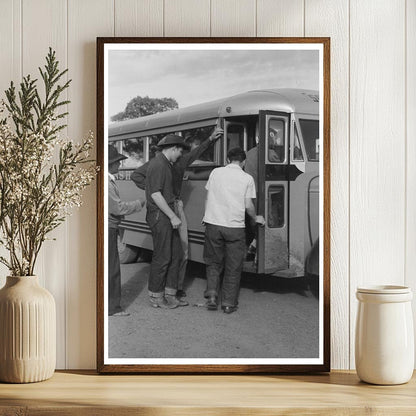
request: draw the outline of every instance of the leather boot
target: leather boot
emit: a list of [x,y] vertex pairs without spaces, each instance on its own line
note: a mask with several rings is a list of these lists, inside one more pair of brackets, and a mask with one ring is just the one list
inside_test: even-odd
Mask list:
[[210,310],[214,311],[218,309],[217,297],[215,296],[210,296],[207,301],[206,304],[208,310]]
[[175,296],[177,295],[171,295],[165,294],[165,297],[169,305],[175,305],[174,307],[184,306],[188,306],[189,304],[189,303],[181,299],[179,299]]

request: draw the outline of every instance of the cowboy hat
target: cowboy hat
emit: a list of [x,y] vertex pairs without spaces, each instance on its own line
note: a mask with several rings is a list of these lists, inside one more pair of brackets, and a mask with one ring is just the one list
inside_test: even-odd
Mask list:
[[188,150],[189,146],[184,140],[181,136],[176,135],[172,134],[168,134],[168,135],[164,137],[158,142],[157,146],[161,148],[169,147],[174,146],[178,146]]
[[108,148],[108,163],[109,165],[116,162],[126,159],[127,159],[127,157],[119,153],[115,147],[111,145],[109,145]]

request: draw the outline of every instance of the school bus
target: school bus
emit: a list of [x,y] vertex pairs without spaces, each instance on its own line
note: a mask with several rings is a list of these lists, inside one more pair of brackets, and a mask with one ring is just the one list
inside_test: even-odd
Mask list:
[[[130,179],[131,172],[154,156],[157,142],[168,133],[180,134],[188,143],[196,145],[208,137],[216,126],[224,127],[224,137],[220,139],[189,167],[184,176],[181,197],[184,203],[189,233],[189,260],[203,263],[204,227],[202,223],[206,194],[205,185],[211,171],[216,167],[226,164],[226,156],[228,149],[239,146],[256,159],[257,168],[254,174],[257,192],[256,207],[258,214],[264,216],[266,225],[257,229],[257,252],[255,261],[245,261],[244,271],[283,277],[300,277],[305,275],[305,261],[319,265],[319,250],[310,251],[319,238],[319,145],[319,95],[317,91],[294,89],[267,89],[247,92],[213,101],[152,115],[109,124],[108,141],[128,158],[123,161],[118,177],[121,199],[132,200],[144,193]],[[145,219],[146,211],[127,216],[121,223],[120,257],[122,262],[135,261],[141,249],[152,250],[152,236]]]

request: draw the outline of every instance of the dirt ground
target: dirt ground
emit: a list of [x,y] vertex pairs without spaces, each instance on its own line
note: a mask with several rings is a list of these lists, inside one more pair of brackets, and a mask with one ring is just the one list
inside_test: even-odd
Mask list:
[[131,315],[127,317],[109,317],[109,358],[305,358],[317,358],[319,351],[319,302],[306,287],[304,279],[285,279],[244,274],[241,286],[238,311],[229,315],[223,313],[221,309],[217,311],[208,311],[204,306],[203,292],[206,284],[203,265],[192,263],[188,268],[186,287],[188,306],[169,310],[151,307],[148,301],[147,284],[149,264],[144,263],[122,265],[122,305]]

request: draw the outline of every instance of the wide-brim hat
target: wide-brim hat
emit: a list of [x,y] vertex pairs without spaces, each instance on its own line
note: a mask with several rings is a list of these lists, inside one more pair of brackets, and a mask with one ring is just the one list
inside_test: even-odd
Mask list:
[[159,141],[157,145],[160,148],[170,147],[173,146],[177,146],[181,147],[185,149],[189,149],[190,146],[184,141],[183,137],[176,135],[172,134],[168,134]]
[[124,155],[120,154],[114,146],[110,145],[108,147],[108,163],[109,165],[116,162],[126,159],[128,158]]

